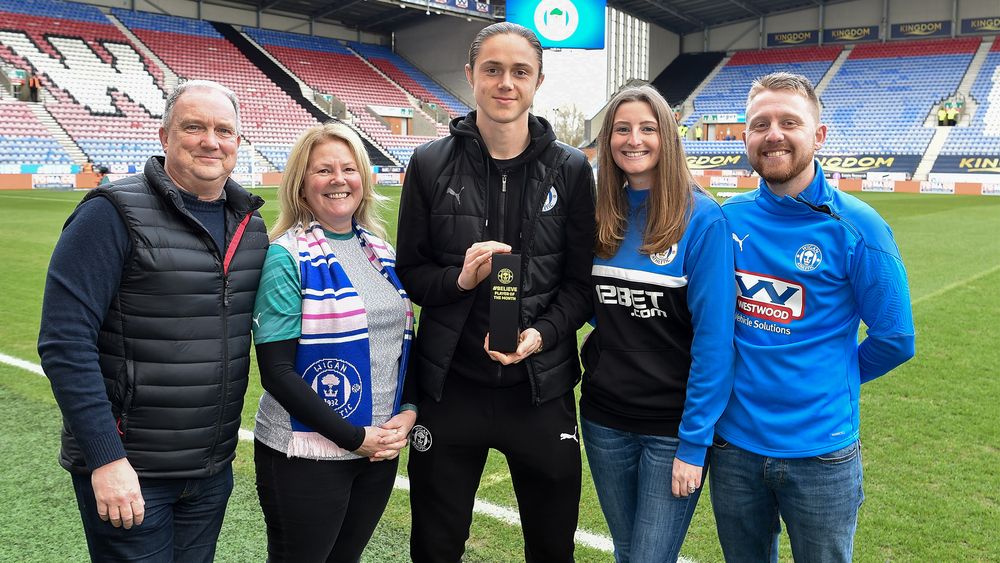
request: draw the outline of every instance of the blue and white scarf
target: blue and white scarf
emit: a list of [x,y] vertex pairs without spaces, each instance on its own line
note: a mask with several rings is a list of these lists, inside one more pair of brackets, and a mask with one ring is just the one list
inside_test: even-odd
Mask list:
[[[354,426],[367,426],[372,424],[371,360],[367,316],[363,302],[332,250],[319,223],[313,220],[305,229],[300,222],[292,231],[296,249],[291,249],[299,264],[302,296],[302,321],[294,368],[312,389],[338,414]],[[413,334],[413,312],[411,303],[396,274],[394,250],[383,240],[354,223],[353,228],[363,250],[371,263],[396,289],[406,308],[406,321],[397,380],[396,395],[392,412],[398,412]],[[292,439],[287,454],[294,457],[342,457],[345,450],[291,416]]]

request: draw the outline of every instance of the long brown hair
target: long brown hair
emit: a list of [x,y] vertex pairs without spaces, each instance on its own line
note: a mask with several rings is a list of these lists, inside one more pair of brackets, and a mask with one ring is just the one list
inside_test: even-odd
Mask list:
[[617,252],[625,236],[629,207],[624,186],[627,181],[626,175],[614,161],[610,145],[617,110],[621,105],[631,102],[643,102],[649,106],[656,118],[658,128],[660,152],[654,179],[646,204],[646,223],[643,229],[643,243],[638,250],[646,255],[663,252],[682,238],[690,215],[695,190],[704,192],[691,176],[672,112],[666,100],[650,85],[623,89],[611,99],[598,139],[599,161],[596,214],[597,230],[595,253],[602,258],[609,258]]
[[358,135],[347,126],[341,123],[331,121],[307,128],[295,143],[290,151],[283,177],[278,189],[279,211],[278,218],[269,233],[272,242],[300,222],[305,226],[314,218],[314,213],[308,207],[302,194],[311,152],[314,147],[323,143],[337,140],[345,142],[350,149],[361,176],[362,192],[362,200],[354,214],[354,220],[362,227],[385,239],[385,232],[379,211],[380,204],[388,198],[375,192],[372,177],[372,169],[368,155]]

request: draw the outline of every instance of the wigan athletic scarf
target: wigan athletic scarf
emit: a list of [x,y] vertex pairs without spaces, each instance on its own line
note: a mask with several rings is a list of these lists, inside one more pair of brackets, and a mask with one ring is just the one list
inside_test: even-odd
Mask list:
[[[354,426],[368,426],[372,424],[371,362],[367,317],[363,302],[333,252],[319,223],[313,220],[306,229],[300,224],[293,229],[295,249],[291,249],[298,260],[302,295],[302,321],[295,362],[295,368],[309,386],[338,414]],[[413,315],[412,306],[395,271],[394,253],[387,243],[354,223],[353,227],[356,237],[373,267],[395,287],[406,307],[406,322],[397,379],[396,395],[392,413],[398,412],[413,333]],[[347,452],[291,415],[292,439],[287,453],[291,457],[341,457]]]

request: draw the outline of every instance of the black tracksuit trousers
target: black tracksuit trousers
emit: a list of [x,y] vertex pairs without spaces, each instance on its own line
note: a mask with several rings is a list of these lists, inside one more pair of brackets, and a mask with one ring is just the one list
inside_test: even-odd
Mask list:
[[497,388],[485,387],[457,376],[448,378],[441,402],[426,401],[421,404],[413,447],[410,452],[408,467],[412,521],[411,536],[411,557],[414,562],[452,563],[460,561],[469,535],[475,497],[490,447],[506,455],[518,506],[525,543],[525,561],[573,562],[574,536],[578,519],[581,484],[581,455],[574,394],[571,390],[561,397],[536,406],[531,403],[530,383],[526,382],[510,387]]

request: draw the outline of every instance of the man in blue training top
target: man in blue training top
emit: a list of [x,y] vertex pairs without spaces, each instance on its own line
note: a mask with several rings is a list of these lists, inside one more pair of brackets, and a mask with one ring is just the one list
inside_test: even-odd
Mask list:
[[[776,72],[756,80],[748,95],[744,139],[749,161],[761,178],[759,189],[730,199],[722,209],[732,228],[738,293],[735,338],[737,354],[733,395],[717,426],[711,464],[711,496],[720,540],[727,561],[777,561],[779,517],[784,520],[796,561],[851,561],[858,509],[863,500],[859,424],[859,385],[882,375],[914,356],[914,331],[905,269],[888,225],[869,205],[828,185],[814,154],[825,142],[827,127],[820,122],[820,105],[810,82],[802,76]],[[859,321],[868,325],[867,337],[858,345]]]
[[159,136],[165,157],[151,156],[142,172],[90,191],[67,221],[50,261],[44,296],[38,350],[64,420],[60,464],[70,472],[92,561],[212,561],[233,482],[232,461],[235,455],[244,394],[248,383],[251,315],[268,240],[258,210],[264,202],[229,178],[236,164],[240,133],[238,100],[230,90],[214,82],[193,79],[180,85],[167,99]]

